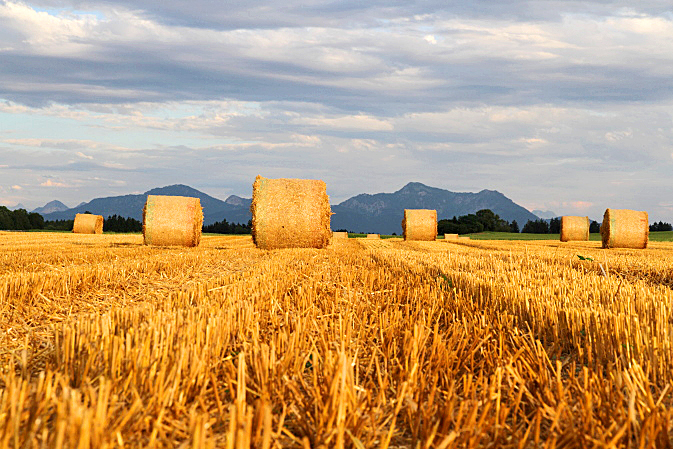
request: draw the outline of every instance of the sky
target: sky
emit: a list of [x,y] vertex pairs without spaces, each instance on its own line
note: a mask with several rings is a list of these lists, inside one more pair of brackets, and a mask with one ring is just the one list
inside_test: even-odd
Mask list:
[[461,193],[496,189],[529,210],[550,210],[559,215],[586,215],[599,220],[607,207],[647,210],[651,221],[673,221],[673,9],[669,0],[597,0],[353,1],[284,1],[72,0],[0,1],[0,205],[24,205],[30,210],[56,198],[70,207],[98,197],[140,193],[155,187],[182,183],[221,199],[233,194],[250,198],[254,176],[323,179],[333,204],[360,193],[395,192],[411,180]]

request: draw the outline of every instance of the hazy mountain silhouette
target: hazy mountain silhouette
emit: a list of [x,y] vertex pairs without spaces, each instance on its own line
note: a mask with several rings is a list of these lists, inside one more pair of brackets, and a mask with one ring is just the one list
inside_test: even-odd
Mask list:
[[455,216],[470,214],[482,209],[489,209],[507,221],[516,220],[521,228],[528,220],[538,219],[531,212],[515,203],[501,193],[493,190],[483,190],[477,193],[458,193],[432,187],[416,182],[410,182],[401,189],[393,193],[360,194],[332,207],[333,214],[331,224],[332,229],[347,229],[351,231],[390,234],[394,232],[398,234],[402,232],[401,223],[405,209],[436,209],[438,219],[449,219]]
[[65,204],[57,200],[49,202],[43,206],[37,208],[32,211],[33,212],[43,215],[55,212],[65,211],[69,209]]
[[[342,229],[385,234],[402,233],[401,224],[404,209],[437,209],[438,219],[444,219],[476,212],[481,209],[489,209],[507,221],[516,220],[521,228],[529,219],[534,220],[539,218],[497,191],[486,190],[476,193],[458,193],[428,186],[413,181],[394,193],[360,194],[332,207],[333,214],[331,222],[332,229]],[[95,199],[67,210],[43,214],[46,220],[71,219],[77,214],[87,211],[104,216],[117,215],[142,220],[142,212],[147,195],[170,195],[195,197],[200,198],[204,213],[204,224],[210,224],[225,219],[231,223],[246,223],[252,218],[249,208],[251,199],[232,195],[223,201],[185,185],[174,185],[153,189],[141,194],[120,196]]]

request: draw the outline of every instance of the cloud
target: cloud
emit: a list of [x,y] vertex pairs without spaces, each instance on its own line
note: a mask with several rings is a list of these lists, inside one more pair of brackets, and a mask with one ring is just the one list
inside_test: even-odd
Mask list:
[[52,181],[51,179],[47,179],[47,180],[41,183],[40,182],[40,186],[47,187],[70,187],[66,183],[57,181]]
[[[432,0],[425,2],[285,2],[281,4],[235,1],[215,11],[210,2],[100,0],[84,3],[67,0],[31,0],[24,3],[0,0],[0,121],[8,131],[0,142],[0,159],[5,185],[70,184],[66,199],[75,204],[85,197],[154,187],[178,182],[198,183],[231,193],[248,194],[252,177],[258,174],[325,179],[335,200],[361,192],[392,191],[411,179],[454,190],[497,189],[519,202],[570,214],[580,210],[597,218],[606,203],[650,204],[654,214],[663,213],[652,193],[670,191],[672,162],[673,54],[669,51],[673,22],[668,6],[656,1],[597,0],[532,2],[483,0],[453,4]],[[111,180],[127,183],[125,191]]]
[[564,206],[569,206],[575,209],[582,210],[588,209],[595,205],[591,202],[585,201],[573,201],[575,202],[565,203],[564,202]]
[[24,188],[19,185],[13,185],[12,184],[11,189],[16,190],[21,190]]

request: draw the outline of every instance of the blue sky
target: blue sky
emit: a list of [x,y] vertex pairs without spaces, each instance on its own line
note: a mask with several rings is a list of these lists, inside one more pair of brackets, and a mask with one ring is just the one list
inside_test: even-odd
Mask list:
[[232,194],[249,197],[255,175],[325,179],[333,203],[359,193],[392,192],[412,180],[455,191],[498,190],[527,208],[600,218],[606,207],[648,210],[651,220],[673,221],[673,9],[668,1],[536,1],[414,2],[234,1],[213,10],[213,1],[82,1],[44,0],[25,2],[0,0],[0,205],[22,204],[32,209],[56,198],[71,206],[96,197],[142,192],[157,186],[184,183],[223,199]]

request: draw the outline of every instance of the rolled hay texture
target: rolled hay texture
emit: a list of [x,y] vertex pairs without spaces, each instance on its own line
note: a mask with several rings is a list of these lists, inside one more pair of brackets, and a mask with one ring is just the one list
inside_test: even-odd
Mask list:
[[85,214],[79,214],[79,213],[75,216],[73,228],[73,233],[88,234],[103,234],[103,229],[104,220],[101,215]]
[[602,224],[600,230],[602,238],[602,248],[626,248],[643,249],[647,247],[649,232],[649,222],[647,212],[622,209],[611,209],[607,208],[605,212]]
[[367,234],[367,239],[380,239],[380,234]]
[[437,235],[437,215],[436,210],[418,209],[404,209],[404,218],[402,222],[403,234],[405,240],[411,240],[434,241]]
[[335,239],[348,239],[348,232],[333,232],[332,234],[332,238]]
[[590,222],[588,217],[574,216],[562,216],[560,230],[560,241],[564,242],[573,241],[589,241],[589,230]]
[[199,198],[176,196],[148,195],[143,212],[143,236],[145,245],[162,246],[178,246],[193,247],[198,246],[201,237],[203,220],[203,213]]
[[447,240],[457,240],[459,236],[458,234],[444,234],[444,239]]
[[331,210],[325,184],[322,180],[284,179],[270,179],[258,176],[253,185],[253,193],[251,206],[252,218],[252,238],[257,247],[261,249],[304,248],[325,248],[328,244],[332,233],[330,227]]

